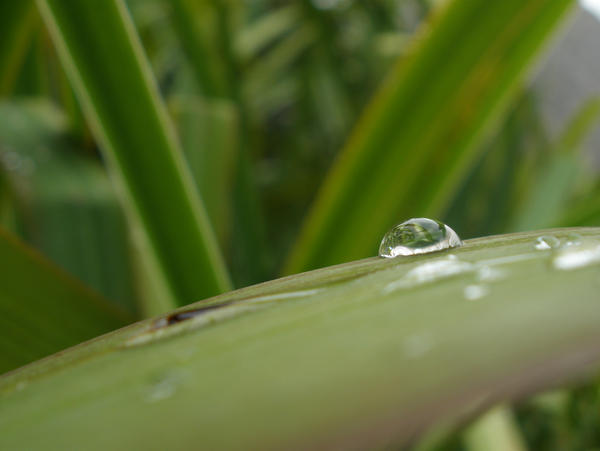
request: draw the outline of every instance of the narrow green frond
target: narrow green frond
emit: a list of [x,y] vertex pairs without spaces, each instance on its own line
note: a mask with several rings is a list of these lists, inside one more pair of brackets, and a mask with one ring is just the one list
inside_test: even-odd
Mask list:
[[155,313],[176,305],[183,305],[197,299],[227,290],[230,286],[227,273],[215,238],[201,201],[195,189],[171,124],[159,95],[147,62],[127,10],[121,0],[94,0],[83,2],[55,0],[39,0],[38,4],[58,50],[64,66],[75,88],[93,132],[103,151],[129,218],[146,267],[160,303],[149,309]]

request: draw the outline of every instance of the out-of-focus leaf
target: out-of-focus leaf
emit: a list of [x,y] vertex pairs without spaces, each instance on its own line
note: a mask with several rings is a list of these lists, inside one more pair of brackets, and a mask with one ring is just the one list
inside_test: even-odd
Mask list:
[[224,249],[228,247],[231,229],[232,204],[231,200],[236,157],[239,144],[239,121],[235,105],[226,100],[203,100],[197,97],[179,97],[172,99],[171,108],[177,120],[183,148],[193,176],[203,199],[213,227]]
[[477,158],[477,145],[513,96],[516,86],[544,42],[571,4],[571,0],[549,0],[492,2],[479,0],[467,2],[450,1],[437,16],[427,23],[416,41],[411,55],[404,58],[390,74],[359,122],[324,183],[286,266],[286,273],[295,272],[370,255],[376,251],[376,244],[386,230],[403,219],[419,216],[439,217],[444,213],[463,176]]
[[453,229],[463,238],[470,238],[487,233],[494,234],[505,232],[514,216],[515,205],[522,200],[523,194],[528,189],[532,174],[539,166],[542,152],[549,147],[547,134],[539,120],[536,107],[536,99],[531,91],[525,90],[509,112],[499,130],[487,139],[479,162],[471,169],[470,173],[463,181],[444,217],[444,222],[451,224]]
[[530,190],[526,195],[515,217],[511,230],[517,231],[530,230],[557,225],[565,206],[573,192],[574,186],[578,179],[578,175],[582,173],[580,155],[576,152],[600,113],[600,99],[591,99],[584,103],[560,136],[554,150],[545,155],[545,160],[534,181],[530,183]]
[[[282,279],[236,291],[187,307],[202,309],[190,320],[175,314],[138,324],[0,378],[0,441],[4,448],[91,449],[172,448],[237,449],[308,449],[321,448],[398,449],[437,421],[468,416],[498,402],[582,377],[600,365],[600,307],[598,287],[600,229],[581,228],[499,236],[466,241],[464,247],[431,254],[392,259],[373,258]],[[551,234],[562,243],[574,232],[582,236],[582,246],[540,251],[533,248],[539,236]]]
[[0,372],[5,372],[122,326],[131,321],[130,317],[78,282],[61,271],[32,249],[21,243],[0,228],[0,335]]
[[79,97],[92,130],[108,161],[143,257],[143,262],[156,292],[155,304],[148,306],[148,311],[163,311],[176,304],[183,305],[196,299],[227,290],[229,286],[228,276],[218,246],[201,201],[194,186],[173,129],[157,91],[149,68],[125,6],[121,0],[97,0],[82,2],[67,2],[52,0],[39,0],[38,4],[69,76]]
[[[188,0],[179,0],[170,3],[177,26],[176,30],[188,60],[197,80],[199,89],[206,97],[225,97],[237,105],[240,130],[240,138],[235,160],[235,172],[232,197],[233,213],[233,230],[231,234],[230,255],[232,275],[236,286],[242,286],[265,280],[267,276],[268,247],[266,242],[259,198],[253,177],[251,156],[253,140],[248,112],[247,98],[243,95],[239,80],[241,69],[237,60],[232,34],[231,16],[236,8],[236,2],[196,2]],[[213,149],[207,149],[202,152],[213,152]]]
[[209,98],[219,97],[224,98],[231,97],[227,68],[223,56],[218,53],[219,47],[215,39],[218,35],[218,20],[217,13],[212,2],[188,0],[173,0],[168,3],[174,23],[174,28],[193,68],[194,72],[199,79],[199,87],[204,95]]
[[313,27],[309,24],[303,24],[281,40],[276,46],[247,69],[247,73],[244,88],[244,96],[252,106],[254,99],[260,99],[263,92],[268,92],[272,85],[289,67],[307,48],[309,44],[313,42],[315,35]]
[[28,47],[34,26],[37,22],[37,18],[33,0],[19,0],[17,1],[6,1],[0,2],[0,28],[2,35],[0,42],[0,97],[8,94],[12,89],[17,79],[18,73],[25,58]]
[[291,4],[267,13],[241,30],[235,41],[236,50],[242,60],[249,60],[258,56],[259,52],[273,43],[279,37],[295,26],[300,17],[296,5]]
[[129,311],[135,311],[130,252],[127,230],[121,210],[105,172],[99,162],[85,157],[68,133],[67,120],[61,112],[46,102],[0,102],[0,160],[12,187],[19,208],[18,213],[21,235],[31,244],[60,266],[111,300],[117,302]]
[[472,425],[468,429],[465,434],[465,446],[468,451],[526,451],[527,447],[524,443],[512,414],[508,408],[502,406],[492,409],[480,418]]

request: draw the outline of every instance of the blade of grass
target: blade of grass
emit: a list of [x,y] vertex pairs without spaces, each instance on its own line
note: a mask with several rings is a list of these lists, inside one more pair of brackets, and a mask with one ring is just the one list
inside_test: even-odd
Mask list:
[[[564,243],[575,232],[598,251],[600,228],[544,231],[468,240],[463,247],[438,253],[390,260],[373,258],[269,282],[198,303],[195,307],[214,306],[193,319],[165,326],[164,322],[146,321],[0,378],[0,439],[5,448],[88,449],[172,448],[237,449],[313,449],[318,448],[399,449],[426,427],[466,412],[471,414],[496,403],[581,377],[600,364],[600,305],[597,294],[599,261],[571,270],[558,270],[553,263],[557,253],[532,249],[538,236],[551,234]],[[496,272],[501,277],[483,282],[487,291],[481,299],[465,299],[465,288],[476,282],[481,268],[485,274]],[[464,272],[438,272],[442,262]]]
[[406,218],[418,216],[441,216],[463,175],[477,157],[477,145],[513,96],[518,82],[544,42],[572,2],[568,0],[537,0],[524,3],[518,0],[495,2],[479,0],[470,2],[452,1],[422,31],[411,54],[397,65],[372,101],[326,179],[287,263],[286,272],[290,273],[374,254],[378,240],[388,228]]
[[33,0],[20,0],[18,1],[6,1],[0,3],[0,30],[2,30],[2,39],[0,39],[0,96],[4,96],[10,92],[14,86],[21,66],[25,59],[29,43],[33,34],[33,30],[37,22],[37,18]]
[[573,117],[559,138],[553,149],[545,156],[545,160],[537,175],[535,182],[530,184],[530,191],[523,194],[524,199],[515,215],[510,230],[515,231],[531,230],[556,225],[573,191],[579,175],[583,172],[581,158],[577,151],[580,149],[582,141],[590,130],[597,120],[600,112],[600,99],[592,98],[585,102]]
[[195,96],[180,96],[171,99],[170,106],[179,128],[183,148],[193,176],[206,206],[207,213],[223,248],[230,242],[232,207],[230,200],[233,188],[233,178],[235,166],[235,158],[239,142],[239,120],[235,106],[229,100],[214,100],[210,102]]
[[0,276],[0,373],[13,369],[122,326],[134,319],[111,304],[59,269],[35,251],[19,241],[0,228],[0,263],[2,267]]
[[176,0],[169,3],[172,11],[180,41],[196,77],[200,91],[209,97],[226,97],[235,103],[239,111],[241,137],[237,151],[234,187],[232,199],[234,224],[230,243],[233,279],[238,287],[265,280],[268,276],[267,259],[268,251],[259,197],[252,173],[250,153],[253,143],[246,103],[246,98],[241,91],[238,80],[241,69],[234,52],[230,22],[230,9],[236,8],[235,3],[228,3],[208,1],[204,2],[196,2],[189,0]]
[[154,306],[154,311],[162,311],[175,304],[183,305],[199,298],[227,290],[229,283],[225,267],[201,201],[194,187],[172,127],[159,96],[147,62],[125,6],[121,0],[97,0],[82,2],[66,2],[54,0],[39,0],[38,4],[69,76],[81,101],[88,121],[107,159],[125,205],[125,209],[135,227],[134,234],[143,250],[144,264],[152,275],[149,280],[157,285],[156,289],[165,292],[158,297],[164,304]]

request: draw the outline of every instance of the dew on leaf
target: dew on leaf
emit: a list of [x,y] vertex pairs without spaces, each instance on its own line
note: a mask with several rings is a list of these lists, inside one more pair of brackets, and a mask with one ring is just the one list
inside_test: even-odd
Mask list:
[[456,232],[443,223],[435,220],[424,218],[414,218],[393,227],[390,231],[386,233],[381,242],[379,250],[379,256],[387,258],[393,258],[399,256],[405,256],[428,253],[459,246],[463,244]]
[[560,244],[560,240],[552,235],[545,235],[537,238],[535,244],[535,249],[540,250],[546,250],[558,248]]
[[583,246],[584,245],[575,246],[569,246],[562,250],[553,260],[553,267],[560,270],[572,270],[594,264],[600,264],[600,245],[598,244]]
[[484,285],[467,285],[464,290],[464,295],[467,300],[476,300],[480,299],[484,297],[489,293],[489,289]]
[[182,376],[174,371],[167,371],[153,378],[148,385],[147,390],[144,396],[145,400],[150,403],[153,403],[167,399],[173,396],[181,383]]

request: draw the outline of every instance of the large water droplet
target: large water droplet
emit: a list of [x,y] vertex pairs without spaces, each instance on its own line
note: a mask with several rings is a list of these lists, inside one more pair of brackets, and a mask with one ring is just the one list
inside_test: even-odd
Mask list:
[[456,233],[448,226],[438,221],[425,218],[413,218],[398,225],[391,229],[384,237],[380,245],[379,252],[379,256],[387,258],[393,258],[399,256],[404,256],[428,253],[459,246],[463,244],[461,240]]

